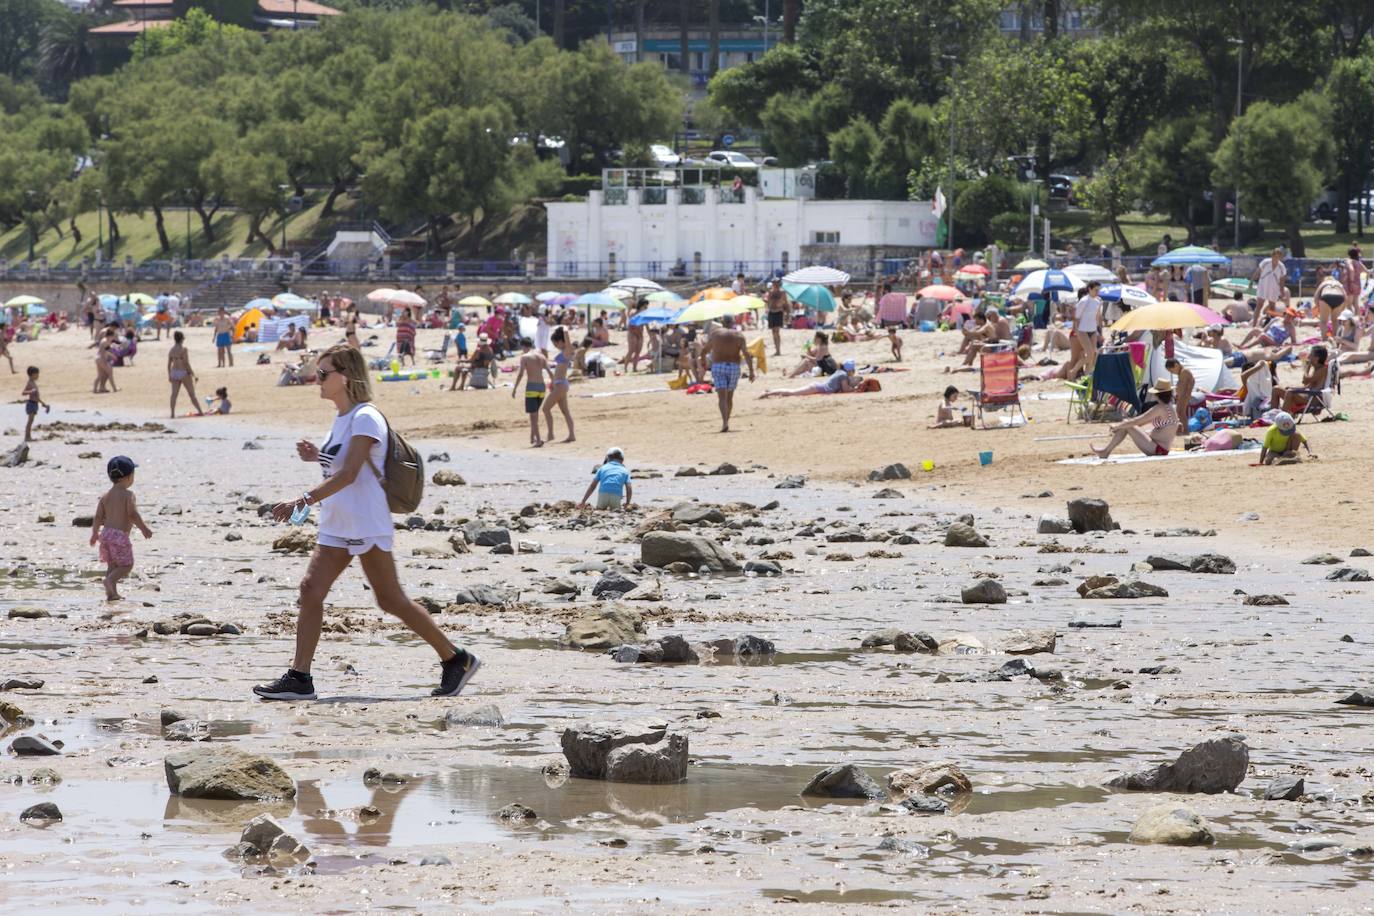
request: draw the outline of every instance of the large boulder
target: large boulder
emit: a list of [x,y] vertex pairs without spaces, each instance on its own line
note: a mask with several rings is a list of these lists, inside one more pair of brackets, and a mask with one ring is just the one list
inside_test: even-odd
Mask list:
[[608,649],[634,642],[644,635],[644,625],[642,617],[636,612],[616,608],[588,611],[570,622],[560,640],[563,645],[581,649]]
[[667,736],[667,724],[662,722],[629,724],[597,723],[566,728],[561,735],[561,747],[568,762],[570,775],[581,778],[606,779],[608,757],[615,749],[631,745],[656,745]]
[[859,766],[852,764],[830,766],[816,774],[802,790],[800,795],[839,798],[886,799],[886,794],[876,781]]
[[1046,514],[1040,517],[1037,527],[1037,533],[1044,534],[1065,534],[1070,533],[1073,529],[1071,524],[1065,519]]
[[1130,841],[1145,844],[1160,844],[1190,846],[1209,845],[1214,842],[1214,836],[1208,822],[1192,809],[1182,804],[1162,804],[1147,809],[1138,819],[1129,836]]
[[686,779],[688,763],[688,739],[686,735],[674,734],[654,745],[632,744],[616,747],[607,754],[605,765],[605,779],[611,782],[652,784],[677,783]]
[[955,522],[947,528],[944,540],[944,546],[951,547],[982,548],[989,546],[988,541],[969,524],[962,522]]
[[677,523],[691,525],[716,524],[725,524],[726,518],[724,514],[718,507],[689,503],[676,506],[672,512],[672,520]]
[[1067,510],[1069,521],[1075,532],[1082,533],[1093,531],[1113,531],[1116,526],[1111,517],[1108,504],[1104,500],[1091,498],[1081,498],[1068,501]]
[[1248,747],[1240,737],[1229,736],[1205,741],[1181,753],[1173,763],[1160,765],[1149,770],[1117,777],[1107,782],[1110,787],[1139,791],[1214,794],[1234,791],[1246,777],[1249,761]]
[[731,554],[713,540],[699,535],[680,532],[653,531],[645,534],[641,541],[641,558],[645,565],[662,568],[676,562],[685,562],[695,569],[706,567],[713,572],[739,572],[741,567]]
[[937,761],[893,772],[888,777],[888,787],[894,798],[901,798],[912,795],[936,793],[962,795],[972,792],[971,780],[951,761]]
[[975,581],[961,590],[961,599],[963,604],[1004,604],[1007,600],[1007,591],[996,579],[982,578]]
[[214,747],[194,750],[168,755],[165,759],[166,778],[172,794],[190,798],[234,800],[269,800],[295,797],[296,787],[290,776],[277,764],[267,757],[248,754],[234,749]]
[[[261,856],[274,863],[283,864],[304,861],[310,857],[310,850],[295,837],[288,833],[272,815],[264,813],[253,818],[245,827],[241,835],[240,846],[235,848],[248,856]],[[244,846],[253,848],[254,852]]]

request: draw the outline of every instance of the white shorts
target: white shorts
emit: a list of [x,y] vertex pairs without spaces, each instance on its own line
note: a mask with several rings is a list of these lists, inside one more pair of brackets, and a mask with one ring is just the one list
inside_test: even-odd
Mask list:
[[621,507],[623,500],[623,494],[615,494],[597,490],[597,497],[596,508],[601,509],[615,509]]
[[374,548],[390,553],[393,548],[393,536],[372,537],[357,539],[348,539],[332,535],[320,534],[317,538],[317,544],[323,546],[347,549],[351,556],[357,556],[366,553]]

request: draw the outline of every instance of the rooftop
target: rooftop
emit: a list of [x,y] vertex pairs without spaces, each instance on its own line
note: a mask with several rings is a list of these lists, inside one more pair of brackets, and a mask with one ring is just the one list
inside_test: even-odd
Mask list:
[[165,19],[140,20],[133,20],[113,23],[90,29],[90,34],[103,35],[137,35],[148,29],[162,28],[170,25],[173,20]]
[[342,15],[340,10],[309,0],[257,0],[257,7],[262,13],[275,16],[290,15],[309,16],[313,17]]

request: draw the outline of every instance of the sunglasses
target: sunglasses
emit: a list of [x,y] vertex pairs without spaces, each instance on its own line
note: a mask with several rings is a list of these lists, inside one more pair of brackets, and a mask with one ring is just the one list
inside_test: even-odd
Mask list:
[[318,381],[322,383],[329,375],[333,374],[340,370],[334,369],[317,368],[317,373],[316,373]]

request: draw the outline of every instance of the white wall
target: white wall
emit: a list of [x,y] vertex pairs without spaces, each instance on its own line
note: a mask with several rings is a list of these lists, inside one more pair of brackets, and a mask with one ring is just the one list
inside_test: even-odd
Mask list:
[[936,222],[929,202],[780,199],[761,199],[753,188],[747,188],[745,203],[721,203],[714,189],[707,189],[704,204],[681,204],[679,189],[668,189],[668,204],[641,205],[638,190],[630,190],[628,204],[606,206],[601,191],[591,191],[586,201],[547,203],[549,275],[567,277],[601,275],[610,254],[614,253],[619,273],[652,273],[649,262],[659,262],[664,272],[679,258],[691,267],[698,251],[709,274],[727,271],[735,261],[757,265],[786,261],[797,266],[802,245],[813,244],[816,232],[837,232],[839,245],[934,247]]

